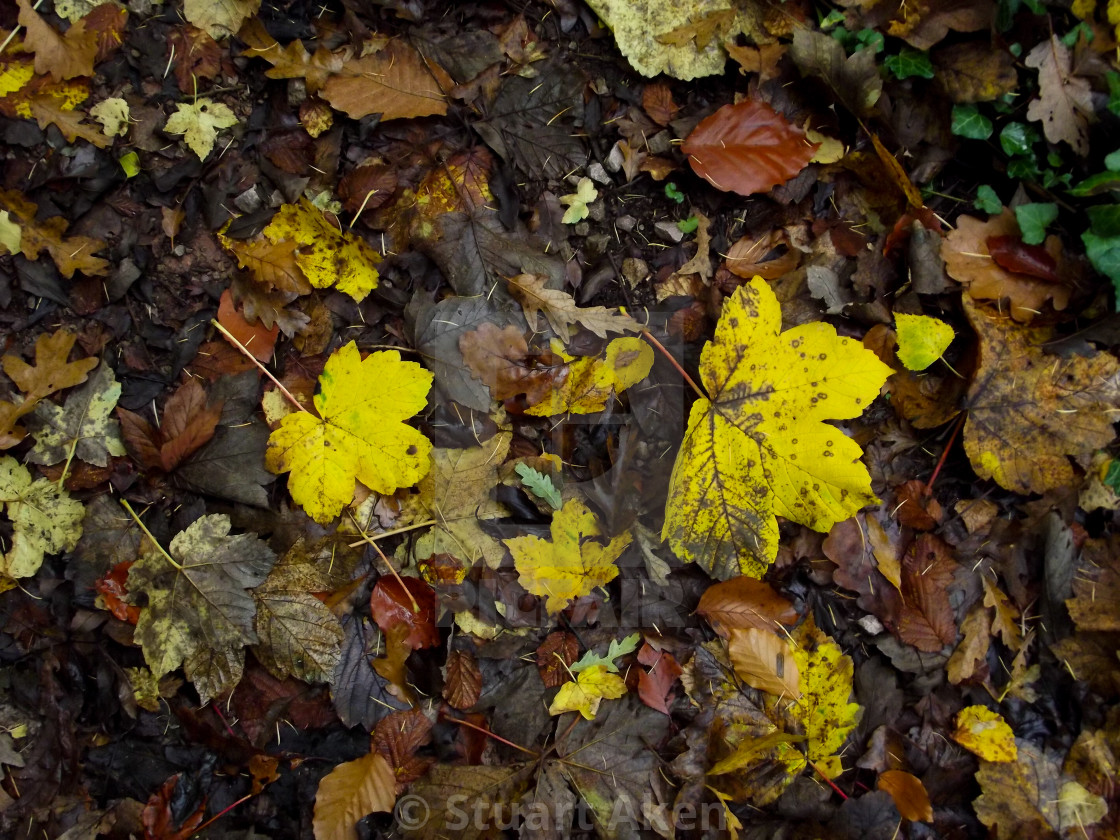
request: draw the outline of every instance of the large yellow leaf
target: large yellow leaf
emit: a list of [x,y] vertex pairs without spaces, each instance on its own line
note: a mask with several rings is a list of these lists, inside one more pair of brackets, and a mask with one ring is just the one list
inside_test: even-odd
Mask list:
[[632,539],[628,532],[616,537],[605,546],[593,539],[601,534],[595,516],[580,500],[573,499],[554,515],[551,527],[552,542],[531,535],[504,540],[514,559],[521,584],[531,593],[547,598],[546,609],[551,615],[565,608],[572,599],[588,595],[594,587],[603,585],[614,579],[619,572],[614,563]]
[[711,574],[724,579],[740,574],[760,578],[778,551],[777,515],[822,532],[875,501],[859,445],[823,420],[856,418],[874,398],[892,371],[855,340],[839,337],[833,327],[817,321],[782,332],[778,299],[764,280],[757,276],[726,302],[714,338],[704,348],[699,372],[711,399],[699,399],[693,406],[686,434],[673,471],[663,536],[682,560],[697,562]]
[[265,466],[274,473],[290,472],[289,489],[293,498],[317,523],[328,524],[353,498],[356,480],[379,493],[389,494],[401,487],[414,485],[430,470],[431,441],[403,422],[424,407],[433,375],[415,363],[402,361],[397,351],[380,351],[363,359],[353,341],[331,355],[319,379],[319,392],[313,401],[320,417],[304,411],[288,414],[269,438]]

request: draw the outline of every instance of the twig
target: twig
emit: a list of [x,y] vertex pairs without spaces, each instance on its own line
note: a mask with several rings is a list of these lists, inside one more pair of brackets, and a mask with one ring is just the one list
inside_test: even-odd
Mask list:
[[538,754],[527,748],[523,747],[500,736],[483,727],[478,726],[465,720],[445,715],[445,719],[451,722],[459,724],[475,730],[493,739],[510,747],[523,752],[536,758],[540,757]]
[[641,332],[642,336],[666,357],[671,364],[691,387],[698,397],[703,398],[707,398],[707,396],[670,352],[648,330],[644,329]]
[[393,576],[401,587],[410,600],[414,614],[420,614],[420,609],[419,604],[383,551],[380,548],[374,540],[369,538],[362,527],[352,515],[348,513],[350,519],[368,544],[371,545],[384,562]]
[[359,531],[364,539],[348,544],[349,548],[356,548],[368,543],[372,545],[378,540],[424,527],[428,527],[437,524],[437,521],[433,519],[386,531],[371,535],[367,534],[359,527]]
[[963,425],[966,415],[962,412],[959,417],[950,437],[938,462],[933,473],[927,483],[925,489],[925,493],[928,494],[932,491],[932,487],[942,468],[958,433]]
[[215,327],[241,352],[262,372],[299,411],[311,414],[266,367],[235,337],[222,325],[215,319],[211,319],[211,324]]

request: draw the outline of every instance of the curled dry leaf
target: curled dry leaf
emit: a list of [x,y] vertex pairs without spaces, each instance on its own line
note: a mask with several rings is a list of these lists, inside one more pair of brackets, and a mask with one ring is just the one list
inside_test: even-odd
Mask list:
[[396,800],[396,780],[392,769],[381,754],[371,753],[358,759],[338,765],[320,781],[315,800],[313,826],[315,840],[356,840],[356,822],[373,812],[391,812]]
[[759,276],[766,280],[775,280],[793,271],[800,264],[800,253],[790,246],[789,238],[785,231],[777,230],[764,233],[757,237],[744,236],[735,242],[728,251],[725,264],[728,270],[739,277],[747,279]]
[[747,629],[731,629],[728,644],[728,654],[737,676],[750,686],[775,695],[796,698],[800,697],[800,677],[795,660],[786,641],[774,632],[751,627]]

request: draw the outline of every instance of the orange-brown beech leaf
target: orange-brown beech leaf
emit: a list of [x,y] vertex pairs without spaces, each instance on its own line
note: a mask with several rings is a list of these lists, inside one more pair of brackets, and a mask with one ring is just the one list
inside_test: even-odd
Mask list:
[[639,662],[649,665],[649,671],[640,671],[638,677],[638,695],[642,702],[651,708],[668,715],[670,710],[673,687],[683,670],[672,655],[665,651],[656,651],[646,643],[639,654]]
[[539,673],[544,684],[549,688],[559,687],[571,679],[571,674],[568,669],[576,660],[579,650],[579,642],[573,634],[563,631],[554,631],[547,636],[536,651],[536,660]]
[[755,628],[773,632],[778,631],[781,625],[794,625],[800,617],[790,601],[778,594],[768,583],[748,577],[741,576],[710,585],[704,592],[695,611],[705,618],[720,636],[728,638],[732,630]]
[[269,330],[262,324],[250,324],[235,307],[230,291],[226,289],[222,294],[216,319],[234,338],[242,346],[261,362],[267,362],[271,359],[280,328],[275,322]]
[[453,650],[448,656],[443,694],[444,699],[454,708],[466,711],[477,702],[481,694],[482,676],[474,656],[467,651]]
[[216,41],[204,31],[188,23],[174,28],[167,37],[169,59],[179,89],[182,93],[191,94],[195,92],[198,79],[206,80],[213,79],[221,68],[223,51]]
[[[435,623],[435,594],[433,588],[420,578],[408,577],[402,578],[404,586],[393,576],[386,575],[379,578],[371,593],[370,602],[372,617],[382,631],[387,632],[393,628],[402,625],[408,628],[407,643],[412,650],[431,647],[439,644],[439,633]],[[414,612],[412,598],[420,609]]]
[[798,667],[791,650],[785,639],[772,631],[752,627],[747,629],[732,629],[728,643],[728,654],[736,675],[748,685],[771,694],[795,699],[801,696]]
[[434,759],[415,756],[419,748],[429,743],[431,739],[432,722],[418,707],[402,711],[396,711],[381,719],[375,726],[371,738],[372,750],[384,757],[394,772],[397,793],[402,792],[406,786],[424,774]]
[[791,247],[788,235],[785,231],[775,230],[764,233],[757,237],[745,236],[736,241],[727,252],[725,265],[730,272],[739,277],[749,279],[759,275],[767,280],[775,280],[795,270],[800,262],[800,252]]
[[59,81],[76,77],[92,75],[98,50],[98,36],[96,32],[87,32],[84,20],[80,20],[69,27],[65,33],[60,33],[49,25],[35,10],[30,0],[17,0],[20,9],[18,21],[25,29],[24,46],[35,53],[34,70],[39,75],[50,74],[54,79]]
[[878,789],[885,791],[889,794],[901,816],[907,820],[929,822],[933,820],[933,812],[928,793],[920,779],[905,771],[899,770],[888,770],[880,774],[877,783]]
[[460,350],[466,365],[473,375],[488,386],[494,399],[501,401],[523,393],[531,406],[544,401],[563,380],[568,367],[550,353],[531,357],[522,331],[513,326],[498,328],[495,324],[485,323],[475,330],[463,333],[459,339]]
[[747,99],[737,104],[724,106],[702,121],[685,140],[682,148],[695,172],[719,189],[745,195],[767,192],[794,177],[803,170],[815,153],[819,145],[807,142],[803,132],[766,104],[755,100]]
[[145,467],[171,472],[185,459],[212,439],[224,405],[221,401],[209,402],[206,392],[196,380],[190,379],[177,389],[164,405],[162,421],[157,429],[141,416],[125,409],[117,408],[122,434],[131,455]]
[[984,594],[984,605],[994,609],[994,615],[991,622],[991,632],[1001,637],[1004,643],[1013,653],[1017,653],[1023,645],[1023,639],[1020,621],[1020,612],[1004,593],[996,585],[985,576],[983,580]]
[[105,242],[85,236],[63,237],[69,223],[61,217],[53,217],[42,222],[36,220],[37,206],[24,198],[20,192],[14,190],[0,191],[0,211],[8,211],[21,229],[21,253],[29,260],[35,261],[44,249],[49,253],[64,278],[71,279],[76,272],[98,276],[108,274],[110,263],[106,260],[91,255],[107,246]]
[[943,513],[941,506],[933,496],[926,483],[919,480],[910,480],[896,488],[897,508],[895,513],[900,523],[905,526],[925,531],[934,529],[941,520]]
[[988,669],[984,667],[991,640],[991,623],[987,607],[977,603],[962,623],[960,628],[963,638],[945,665],[949,680],[954,685],[978,678],[984,680],[988,679]]
[[356,826],[359,820],[374,812],[392,812],[396,799],[396,780],[392,769],[384,757],[378,753],[372,752],[361,758],[338,765],[319,782],[314,805],[313,828],[315,840],[354,840],[358,837]]
[[95,582],[95,588],[98,593],[113,616],[118,619],[135,625],[140,617],[141,608],[128,603],[127,577],[129,568],[133,565],[133,561],[123,561],[113,566],[111,570]]
[[674,100],[671,88],[663,82],[653,82],[645,86],[642,93],[642,107],[651,120],[661,127],[666,127],[677,115],[679,107]]
[[968,416],[963,431],[965,450],[977,474],[1017,493],[1042,492],[1072,484],[1076,477],[1069,457],[1086,457],[1109,444],[1116,436],[1112,425],[1120,404],[1120,361],[1104,351],[1091,356],[1072,355],[1066,359],[1046,355],[1039,345],[1050,336],[1026,329],[965,299],[963,308],[980,339],[978,368],[966,397]]
[[391,695],[406,705],[411,705],[415,702],[412,691],[408,684],[406,663],[412,648],[408,642],[410,630],[407,624],[401,623],[395,625],[383,633],[384,655],[372,661],[374,671],[390,683],[387,689]]
[[[1008,302],[1010,314],[1016,320],[1027,324],[1049,301],[1055,310],[1064,310],[1070,299],[1070,287],[1065,283],[1052,283],[1027,274],[1009,271],[994,259],[988,248],[989,238],[1009,236],[1019,238],[1019,229],[1013,210],[1005,209],[1001,214],[985,221],[965,215],[958,217],[956,229],[948,233],[942,242],[941,253],[948,274],[967,288],[968,295],[976,300]],[[1071,273],[1064,256],[1060,237],[1048,236],[1042,248],[1056,263],[1059,277],[1067,278]]]
[[330,105],[356,119],[379,113],[383,121],[387,120],[447,114],[446,92],[455,84],[444,71],[404,41],[394,40],[378,52],[345,62],[339,71],[328,78],[321,93]]
[[145,829],[145,837],[161,840],[188,840],[193,836],[205,817],[205,801],[176,828],[171,805],[179,777],[179,773],[167,779],[157,791],[150,796],[141,812],[141,822]]
[[1070,614],[1080,631],[1120,631],[1120,541],[1113,539],[1109,541],[1094,539],[1085,542],[1080,568],[1073,578],[1073,598],[1066,601]]
[[903,599],[898,631],[899,639],[923,652],[937,652],[956,641],[957,629],[948,591],[957,565],[950,546],[933,535],[923,534],[914,541],[903,560],[901,588]]

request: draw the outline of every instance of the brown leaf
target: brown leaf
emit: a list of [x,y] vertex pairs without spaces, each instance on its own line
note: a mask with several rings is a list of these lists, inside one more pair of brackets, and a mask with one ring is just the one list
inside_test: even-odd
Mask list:
[[887,34],[902,38],[918,50],[926,50],[945,38],[950,31],[969,32],[985,30],[990,26],[995,14],[994,4],[988,0],[941,0],[937,3],[925,3],[899,6],[901,18],[891,22],[887,30]]
[[736,241],[727,252],[725,266],[738,277],[749,279],[755,276],[760,276],[767,280],[775,280],[793,271],[800,263],[800,253],[791,247],[788,235],[783,230],[772,230],[757,237],[745,236]]
[[75,334],[59,329],[56,333],[39,335],[35,345],[35,362],[30,366],[18,356],[6,353],[0,362],[4,371],[24,394],[23,402],[16,404],[0,400],[0,449],[10,448],[20,442],[25,434],[24,430],[14,424],[20,417],[32,411],[41,400],[59,391],[84,383],[89,373],[98,363],[98,359],[90,357],[69,363],[68,358],[76,338]]
[[308,295],[312,290],[312,286],[296,262],[298,243],[293,240],[284,240],[276,244],[261,236],[250,240],[236,240],[222,237],[223,244],[236,256],[240,267],[248,270],[255,280],[274,290],[295,295]]
[[[638,677],[638,695],[644,704],[667,715],[670,714],[670,702],[674,684],[683,671],[673,656],[665,651],[654,652],[656,657],[647,671],[640,671]],[[647,642],[643,647],[643,652],[648,648],[652,651]],[[643,656],[639,655],[640,662]]]
[[782,624],[791,626],[797,622],[799,615],[790,602],[779,594],[767,583],[749,577],[741,576],[710,585],[705,591],[696,609],[697,613],[704,617],[719,635],[728,638],[732,630],[756,628],[773,632]]
[[579,650],[579,642],[573,634],[562,631],[554,631],[548,635],[537,649],[536,660],[539,673],[546,687],[551,688],[559,687],[570,680],[569,666],[576,661]]
[[258,794],[269,784],[281,778],[277,770],[279,757],[258,753],[250,757],[249,768],[252,779],[251,794]]
[[1054,283],[1060,283],[1061,279],[1057,272],[1057,262],[1041,245],[1026,245],[1019,236],[989,236],[986,243],[989,253],[996,264],[1008,271],[1026,275]]
[[41,129],[45,129],[49,125],[55,125],[68,141],[73,142],[80,138],[99,148],[107,148],[113,144],[113,139],[105,135],[100,126],[81,122],[86,115],[81,111],[63,109],[56,98],[46,96],[29,97],[28,104],[32,115]]
[[193,836],[205,817],[205,803],[202,804],[176,828],[171,809],[171,804],[180,774],[176,774],[165,781],[161,787],[150,796],[141,812],[141,821],[145,829],[145,837],[159,838],[159,840],[188,840]]
[[403,41],[394,40],[378,52],[345,62],[338,71],[327,78],[321,95],[335,108],[356,119],[378,113],[382,121],[447,114],[446,91],[451,89],[453,82],[444,71]]
[[1117,551],[1118,542],[1114,539],[1110,541],[1098,540],[1086,541],[1081,566],[1073,578],[1073,598],[1066,601],[1070,614],[1080,631],[1120,631],[1120,555]]
[[858,50],[849,56],[840,42],[826,33],[814,31],[807,27],[799,27],[795,33],[789,55],[802,73],[819,77],[846,108],[857,116],[868,115],[882,95],[882,82],[875,60],[874,51]]
[[258,361],[267,362],[271,359],[280,329],[276,323],[269,329],[260,324],[252,325],[238,312],[234,304],[230,291],[226,289],[221,296],[217,316],[217,320],[234,338],[243,347],[248,350]]
[[539,360],[547,363],[537,365],[538,358],[529,357],[527,344],[520,330],[512,325],[501,329],[490,323],[483,323],[477,330],[463,333],[459,339],[459,346],[465,363],[473,375],[488,386],[494,399],[502,401],[523,393],[531,406],[544,401],[562,381],[566,374],[567,366],[561,363],[547,364],[553,357],[549,354]]
[[660,82],[654,82],[645,86],[642,93],[642,107],[651,120],[663,127],[667,126],[675,117],[680,108],[674,101],[671,89],[667,84]]
[[213,437],[223,406],[222,402],[209,403],[207,393],[196,380],[188,379],[165,403],[160,432],[161,438],[160,457],[164,471],[169,472],[190,455],[202,447]]
[[388,692],[403,703],[410,705],[414,703],[413,693],[408,684],[406,663],[412,648],[407,641],[411,630],[407,624],[401,623],[395,625],[383,633],[384,649],[384,656],[375,659],[371,664],[377,674],[390,683]]
[[721,190],[746,195],[766,192],[796,176],[809,162],[819,146],[805,140],[803,132],[766,104],[755,100],[747,99],[737,104],[724,106],[702,121],[685,140],[682,148],[695,172]]
[[862,513],[856,517],[834,525],[822,545],[822,551],[837,567],[833,573],[833,580],[837,585],[859,593],[858,606],[876,616],[887,628],[895,628],[901,606],[900,594],[884,574],[898,567],[899,542],[901,537],[897,523],[888,520],[885,528],[877,519]]
[[794,698],[800,698],[800,679],[796,662],[786,641],[775,632],[751,627],[747,629],[732,629],[728,643],[729,658],[737,676],[750,686],[775,695]]
[[933,530],[941,520],[943,513],[941,506],[932,495],[925,482],[918,480],[911,480],[896,488],[896,494],[898,505],[895,514],[902,525],[921,530]]
[[963,430],[965,450],[977,474],[1017,493],[1042,492],[1071,484],[1076,478],[1069,456],[1087,456],[1114,440],[1113,413],[1120,405],[1120,362],[1107,352],[1089,356],[1072,355],[1064,359],[1045,355],[1039,345],[1047,338],[976,306],[966,296],[964,309],[980,340],[978,368],[967,396],[968,417]]
[[396,782],[392,769],[382,755],[372,752],[358,759],[338,765],[320,781],[315,798],[313,824],[315,840],[354,840],[356,823],[372,812],[392,812],[396,798]]
[[[1055,310],[1064,310],[1070,300],[1070,290],[1066,285],[1046,282],[1030,276],[1009,271],[996,262],[989,252],[987,243],[991,237],[1020,236],[1013,210],[1005,209],[1003,213],[986,221],[964,215],[958,217],[956,229],[947,234],[941,245],[941,255],[950,276],[967,287],[970,297],[978,300],[1009,301],[1011,316],[1020,322],[1030,322],[1049,300]],[[1059,277],[1063,274],[1062,246],[1059,237],[1049,236],[1043,246],[1059,267]]]
[[1069,144],[1078,155],[1085,156],[1090,152],[1088,124],[1096,119],[1089,80],[1074,75],[1072,55],[1058,35],[1051,35],[1050,39],[1035,46],[1024,60],[1025,66],[1039,70],[1039,98],[1030,102],[1027,112],[1027,119],[1042,122],[1043,133],[1048,141],[1056,144],[1063,141]]
[[901,640],[924,652],[939,652],[945,645],[952,644],[957,639],[957,629],[947,590],[952,582],[956,563],[952,556],[952,549],[937,537],[924,533],[911,546],[902,563],[902,587],[903,605],[900,617],[898,635]]
[[991,624],[991,631],[1001,637],[1004,643],[1013,653],[1017,653],[1023,646],[1023,638],[1020,626],[1020,615],[1019,611],[1003,592],[988,578],[984,576],[983,585],[985,594],[983,603],[987,607],[993,608],[995,612]]
[[98,36],[96,32],[87,32],[84,19],[72,24],[65,33],[60,33],[47,24],[34,8],[30,0],[17,0],[20,9],[19,22],[26,30],[24,45],[35,53],[34,71],[41,75],[49,74],[57,81],[93,74],[94,63],[98,52]]
[[179,90],[186,94],[192,94],[197,90],[197,79],[209,80],[214,78],[221,69],[223,51],[216,41],[204,31],[190,24],[184,24],[173,29],[167,37],[169,59],[173,64],[173,71]]
[[422,775],[431,763],[432,759],[417,757],[415,754],[419,748],[431,742],[432,721],[417,707],[407,710],[393,712],[377,722],[371,737],[372,750],[384,757],[394,772],[398,793]]
[[899,770],[888,770],[879,775],[877,789],[885,791],[890,795],[900,815],[906,820],[930,822],[933,820],[933,811],[929,796],[921,780],[907,772]]
[[62,237],[69,224],[62,217],[53,217],[39,223],[36,218],[38,208],[17,191],[0,191],[0,210],[8,211],[17,221],[21,229],[21,253],[30,260],[36,260],[42,251],[46,250],[51,256],[63,277],[70,279],[77,272],[98,276],[108,274],[110,263],[106,260],[91,255],[107,246],[103,241],[83,236]]
[[361,211],[373,210],[385,204],[397,190],[398,178],[396,170],[387,164],[374,163],[359,166],[342,177],[338,186],[338,195],[345,209],[352,214],[357,214]]
[[[412,650],[431,647],[439,644],[439,633],[435,623],[435,594],[431,587],[423,580],[413,577],[402,577],[403,587],[395,576],[386,575],[379,578],[371,594],[370,601],[371,613],[378,626],[385,632],[402,625],[408,628],[407,643]],[[412,606],[415,599],[417,610]]]
[[765,82],[779,75],[779,63],[787,51],[787,45],[779,43],[757,46],[742,46],[729,42],[724,45],[730,57],[740,64],[740,74],[759,73],[759,82]]
[[[979,668],[986,660],[991,638],[991,628],[988,610],[978,603],[961,624],[963,638],[947,662],[946,667],[949,680],[954,686],[974,678]],[[980,676],[986,680],[988,675],[986,666]]]
[[995,48],[990,39],[986,39],[957,44],[939,49],[930,56],[936,70],[936,81],[943,88],[953,103],[971,103],[994,100],[1018,88],[1018,77],[1013,56],[1004,49]]
[[578,324],[604,339],[608,332],[618,333],[641,332],[641,326],[627,315],[605,307],[578,307],[571,295],[561,291],[547,288],[548,278],[540,275],[521,274],[508,279],[510,293],[521,303],[531,328],[537,329],[539,314],[543,312],[556,334],[567,344],[571,339],[570,326]]
[[452,707],[462,710],[467,710],[477,702],[481,694],[482,676],[475,658],[468,651],[454,650],[448,656],[443,696]]

